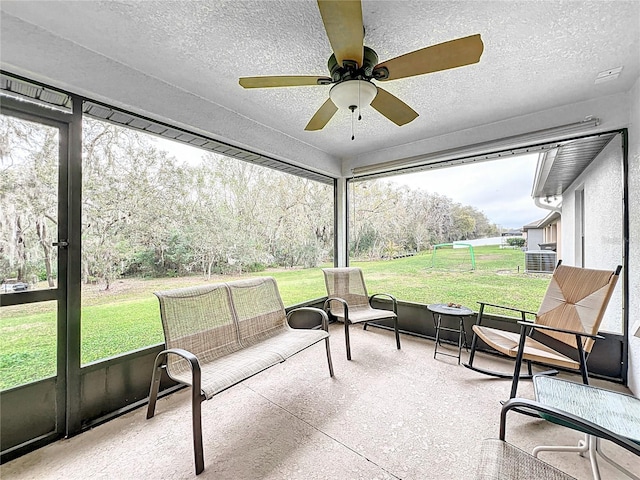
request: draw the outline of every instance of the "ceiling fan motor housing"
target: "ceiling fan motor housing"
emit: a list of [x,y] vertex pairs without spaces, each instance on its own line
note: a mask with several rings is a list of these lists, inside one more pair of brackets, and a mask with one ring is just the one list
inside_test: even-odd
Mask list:
[[355,61],[345,60],[342,65],[339,65],[334,54],[329,57],[328,63],[328,67],[331,77],[334,82],[338,82],[348,80],[362,79],[369,80],[374,77],[374,68],[378,63],[378,57],[375,51],[369,47],[363,46],[363,65],[359,67]]

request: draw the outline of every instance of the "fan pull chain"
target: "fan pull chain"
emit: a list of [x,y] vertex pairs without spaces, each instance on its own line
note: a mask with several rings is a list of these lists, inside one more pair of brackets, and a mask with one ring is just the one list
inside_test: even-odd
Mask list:
[[354,129],[354,112],[356,107],[354,106],[352,106],[350,107],[351,111],[351,126],[352,134],[351,139],[352,141],[355,140]]
[[358,117],[358,121],[360,121],[362,120],[361,111],[360,92],[360,82],[358,82],[358,109],[359,113]]
[[351,138],[352,142],[355,138],[354,131],[354,112],[358,107],[354,105],[351,105],[349,108],[351,112],[351,126],[352,134]]

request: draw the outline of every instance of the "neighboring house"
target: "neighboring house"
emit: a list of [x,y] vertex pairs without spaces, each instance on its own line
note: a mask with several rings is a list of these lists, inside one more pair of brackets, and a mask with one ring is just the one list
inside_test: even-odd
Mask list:
[[554,269],[561,252],[561,245],[557,243],[558,233],[560,229],[560,215],[559,210],[555,209],[542,219],[523,226],[523,234],[526,240],[525,259],[525,272],[530,273],[552,273]]
[[551,250],[557,252],[559,258],[561,258],[561,251],[562,245],[558,243],[558,237],[561,230],[561,214],[557,211],[552,211],[544,218],[530,223],[522,227],[524,236],[526,240],[526,249],[530,251],[537,250]]
[[526,250],[535,250],[540,243],[543,243],[543,229],[538,226],[542,220],[538,220],[525,225],[522,227],[523,233],[525,240],[525,246]]

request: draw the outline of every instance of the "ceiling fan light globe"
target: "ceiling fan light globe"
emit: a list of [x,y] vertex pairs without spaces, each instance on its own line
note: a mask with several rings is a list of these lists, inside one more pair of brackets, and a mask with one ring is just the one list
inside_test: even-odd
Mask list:
[[363,80],[348,80],[337,84],[332,87],[329,94],[332,101],[339,109],[348,109],[352,106],[356,106],[362,108],[369,106],[377,94],[377,87],[370,82]]

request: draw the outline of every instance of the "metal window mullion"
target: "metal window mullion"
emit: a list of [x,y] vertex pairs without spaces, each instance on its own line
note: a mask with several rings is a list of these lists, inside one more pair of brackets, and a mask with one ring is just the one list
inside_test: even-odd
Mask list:
[[[57,312],[56,371],[57,375],[56,388],[56,432],[60,435],[64,435],[66,431],[67,405],[66,401],[67,383],[67,301],[68,252],[66,248],[57,248]],[[69,184],[68,179],[69,153],[69,125],[65,124],[59,128],[59,140],[58,193],[58,219],[57,242],[68,239],[68,219],[67,212]]]
[[68,268],[66,280],[66,302],[67,306],[66,325],[66,344],[67,348],[66,369],[67,388],[66,393],[66,435],[71,436],[80,432],[82,423],[81,382],[81,267],[81,255],[82,211],[81,207],[82,195],[82,107],[83,99],[79,97],[72,97],[73,118],[69,128],[68,161],[68,202],[66,210],[66,218],[68,222],[68,235],[67,262]]

